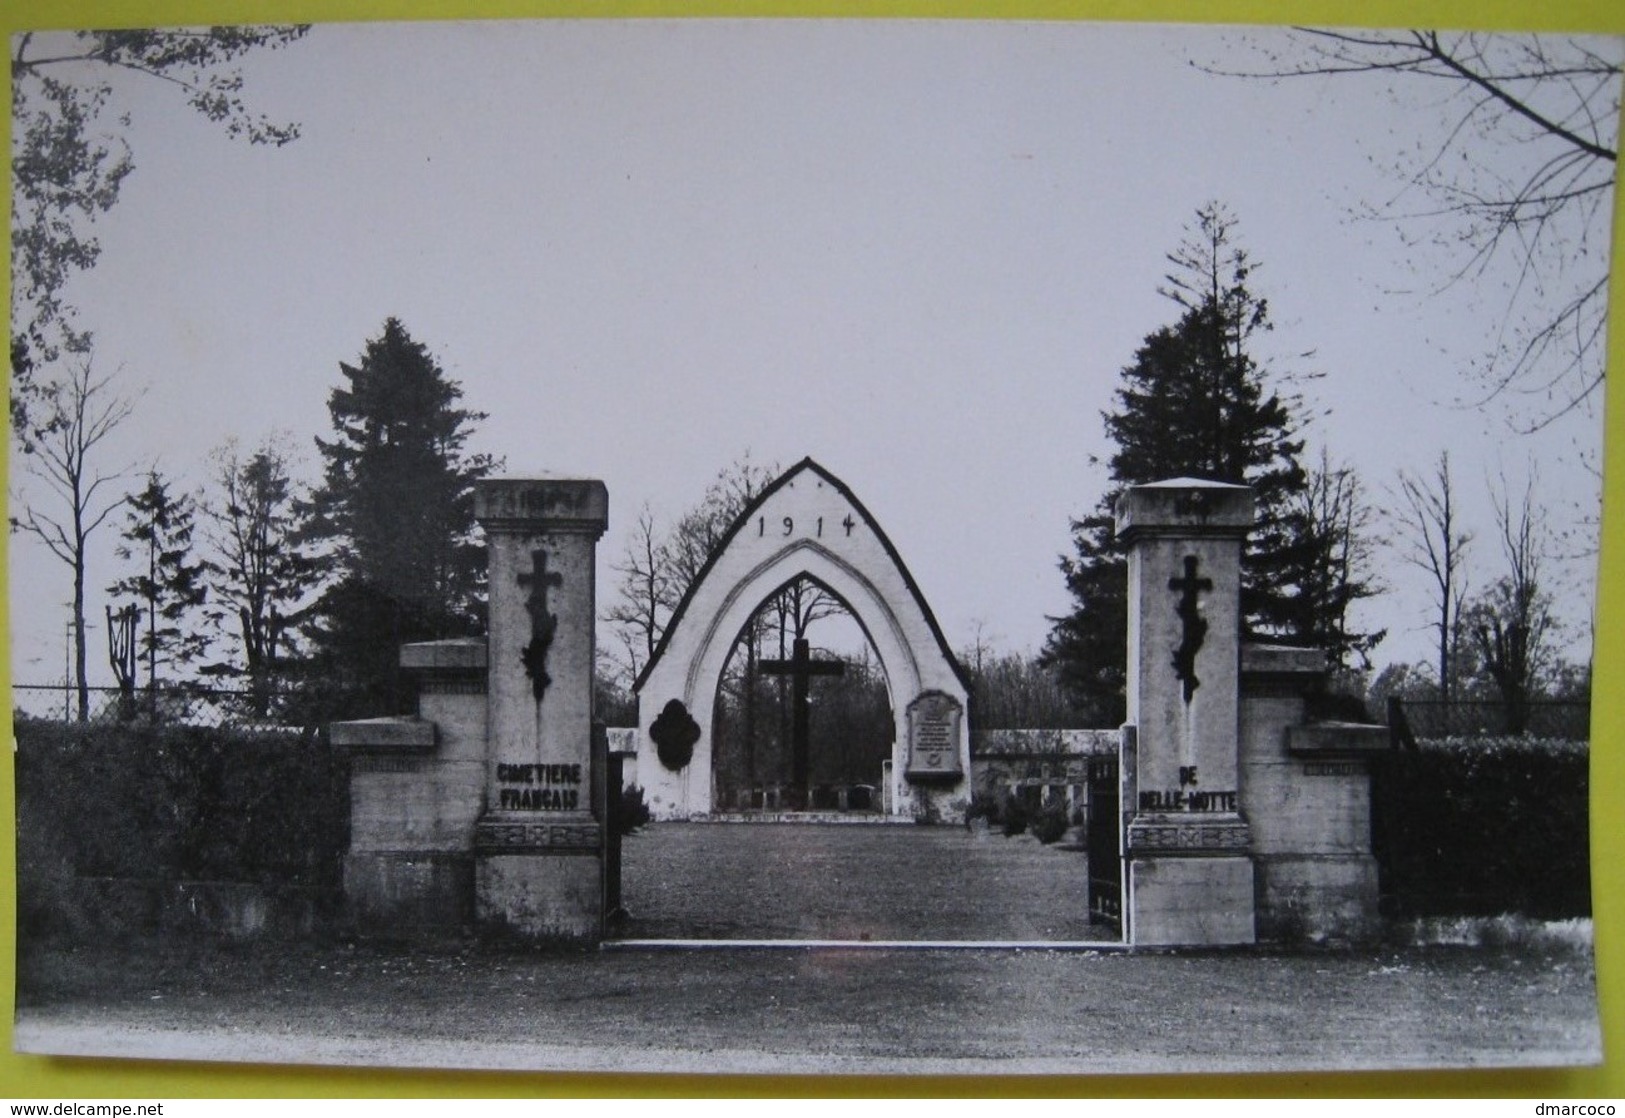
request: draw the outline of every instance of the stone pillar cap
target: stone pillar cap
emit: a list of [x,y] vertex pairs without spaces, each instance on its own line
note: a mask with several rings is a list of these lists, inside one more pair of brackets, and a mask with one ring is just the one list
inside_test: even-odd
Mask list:
[[1254,501],[1251,487],[1194,478],[1177,478],[1127,488],[1119,498],[1114,509],[1116,533],[1126,541],[1141,533],[1186,537],[1243,535],[1254,523]]
[[1241,670],[1243,674],[1290,676],[1323,676],[1329,671],[1329,656],[1323,648],[1281,645],[1258,642],[1244,642],[1241,648]]
[[335,747],[346,747],[359,752],[426,752],[436,747],[436,723],[413,717],[390,716],[379,718],[332,723],[328,725],[329,743]]
[[531,527],[603,532],[608,526],[608,490],[602,480],[546,476],[484,479],[475,483],[475,517],[484,527]]
[[456,673],[483,672],[487,665],[487,642],[485,637],[472,637],[403,644],[400,650],[400,666],[404,669],[425,673],[445,672]]
[[1362,723],[1325,722],[1287,727],[1287,751],[1290,756],[1304,758],[1356,758],[1384,754],[1393,748],[1389,727]]

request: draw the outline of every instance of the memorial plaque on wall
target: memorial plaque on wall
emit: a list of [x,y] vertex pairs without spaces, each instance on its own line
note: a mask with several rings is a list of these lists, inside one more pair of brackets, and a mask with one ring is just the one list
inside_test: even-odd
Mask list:
[[907,709],[909,754],[905,776],[911,780],[954,780],[963,775],[960,753],[962,707],[955,699],[941,692],[926,692],[914,700]]

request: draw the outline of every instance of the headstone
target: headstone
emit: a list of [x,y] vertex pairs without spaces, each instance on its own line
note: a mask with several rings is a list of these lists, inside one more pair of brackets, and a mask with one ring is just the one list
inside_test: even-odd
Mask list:
[[1248,488],[1188,478],[1128,488],[1116,507],[1116,530],[1129,552],[1128,721],[1135,733],[1125,735],[1121,804],[1128,820],[1124,835],[1125,935],[1134,944],[1222,945],[1254,942],[1254,872],[1249,825],[1240,810],[1239,779],[1240,557],[1244,537],[1253,520],[1253,498]]
[[476,490],[476,516],[487,535],[489,615],[488,644],[489,734],[486,811],[476,827],[476,912],[481,924],[529,940],[594,940],[602,934],[604,895],[604,775],[593,743],[593,693],[596,543],[607,527],[607,490],[601,481],[567,479],[503,479],[481,482]]

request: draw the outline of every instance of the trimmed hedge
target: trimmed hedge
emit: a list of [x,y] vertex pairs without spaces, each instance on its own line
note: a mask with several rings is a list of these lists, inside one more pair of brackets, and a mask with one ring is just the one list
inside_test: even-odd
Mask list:
[[342,858],[348,844],[348,759],[317,738],[162,725],[68,724],[19,718],[15,721],[19,918],[27,925],[73,925],[73,879],[104,878],[144,881],[213,881],[299,888],[336,897],[341,887]]
[[1544,920],[1590,915],[1587,747],[1583,742],[1520,738],[1455,738],[1421,742],[1421,751],[1388,753],[1372,763],[1372,834],[1385,915],[1400,917],[1518,913]]

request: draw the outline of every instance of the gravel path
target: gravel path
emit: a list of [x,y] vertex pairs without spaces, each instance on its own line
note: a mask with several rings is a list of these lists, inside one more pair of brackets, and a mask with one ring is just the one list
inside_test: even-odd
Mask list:
[[633,918],[623,935],[637,938],[907,940],[1116,940],[1116,929],[1088,923],[1085,855],[1041,844],[1031,838],[963,828],[906,825],[690,824],[663,823],[646,828],[625,840],[623,902]]
[[57,960],[55,976],[24,995],[14,1040],[21,1051],[178,1059],[477,1068],[759,1073],[1096,1073],[1549,1065],[1594,1062],[1601,1057],[1591,970],[1586,960],[1452,949],[1301,955],[1246,952],[1185,955],[1035,951],[762,950],[510,954],[301,948],[283,953],[242,951]]
[[1041,1074],[1560,1065],[1601,1059],[1591,953],[1571,946],[1538,951],[1446,949],[1144,953],[1116,950],[900,949],[861,945],[861,939],[1102,939],[1083,917],[1083,855],[1000,835],[915,826],[661,825],[634,835],[626,845],[626,900],[634,915],[628,935],[841,939],[851,946],[685,950],[515,951],[468,943],[435,950],[313,943],[222,946],[179,939],[34,945],[20,955],[15,1046],[28,1052],[194,1060],[413,1067],[800,1074],[1007,1073]]

